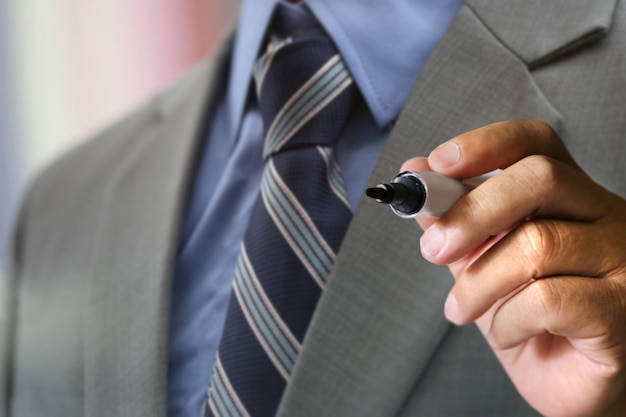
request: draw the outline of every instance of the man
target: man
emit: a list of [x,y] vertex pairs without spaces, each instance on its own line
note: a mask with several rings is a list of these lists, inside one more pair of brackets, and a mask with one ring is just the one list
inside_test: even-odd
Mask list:
[[[443,34],[432,53],[413,37],[394,36],[408,32],[424,11],[410,5],[359,6],[348,1],[279,7],[305,26],[313,15],[338,45],[361,95],[337,151],[352,208],[356,206],[371,170],[370,184],[391,178],[399,169],[434,170],[463,179],[501,168],[503,172],[476,188],[439,221],[422,221],[421,258],[418,254],[421,232],[413,222],[396,218],[384,206],[364,200],[356,209],[277,411],[280,416],[338,415],[405,416],[551,415],[556,416],[623,415],[626,408],[624,305],[626,220],[624,147],[624,37],[626,9],[622,2],[504,2],[473,0],[461,5],[445,4],[438,26]],[[251,67],[258,48],[246,43],[246,33],[262,34],[273,19],[274,4],[256,7],[247,3],[233,47],[143,109],[52,166],[33,186],[22,215],[16,242],[15,304],[12,337],[7,338],[7,415],[183,415],[201,407],[209,381],[222,327],[230,286],[215,282],[231,278],[251,202],[245,195],[258,193],[261,167],[261,122],[255,100],[248,95]],[[356,33],[381,54],[361,57]],[[387,64],[393,77],[383,87],[367,75],[384,73]],[[445,315],[457,325],[476,321],[485,338],[474,326],[452,327],[440,313],[445,300]],[[363,26],[364,16],[385,23],[385,30]],[[449,264],[456,281],[453,287],[448,270],[432,264]],[[237,193],[220,192],[221,187],[233,186]]]

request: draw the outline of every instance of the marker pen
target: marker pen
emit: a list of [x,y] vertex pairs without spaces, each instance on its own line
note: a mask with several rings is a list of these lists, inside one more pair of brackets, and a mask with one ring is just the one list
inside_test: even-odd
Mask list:
[[389,204],[394,213],[402,218],[425,217],[439,217],[445,214],[461,197],[487,178],[483,176],[463,181],[434,172],[412,172],[406,171],[399,174],[389,183],[385,183],[366,189],[366,195],[381,203]]

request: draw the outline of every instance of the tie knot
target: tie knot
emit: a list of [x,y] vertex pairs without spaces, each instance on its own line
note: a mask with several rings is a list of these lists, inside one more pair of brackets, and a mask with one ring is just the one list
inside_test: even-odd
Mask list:
[[325,35],[317,33],[308,33],[271,42],[267,53],[259,59],[255,67],[255,77],[260,108],[266,128],[264,151],[264,159],[279,151],[299,146],[313,145],[334,146],[351,110],[354,91],[352,79],[344,63],[331,42]]

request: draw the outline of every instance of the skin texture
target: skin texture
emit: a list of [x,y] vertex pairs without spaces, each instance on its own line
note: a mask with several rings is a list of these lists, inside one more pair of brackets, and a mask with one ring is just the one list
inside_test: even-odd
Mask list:
[[503,170],[466,195],[442,219],[418,220],[425,232],[421,239],[421,254],[432,263],[448,265],[456,280],[444,307],[446,318],[458,325],[476,323],[522,396],[541,413],[547,416],[626,416],[626,201],[591,180],[574,161],[553,129],[539,120],[501,122],[462,134],[433,150],[428,157],[414,158],[404,163],[400,170],[432,170],[458,178],[468,178],[498,169]]

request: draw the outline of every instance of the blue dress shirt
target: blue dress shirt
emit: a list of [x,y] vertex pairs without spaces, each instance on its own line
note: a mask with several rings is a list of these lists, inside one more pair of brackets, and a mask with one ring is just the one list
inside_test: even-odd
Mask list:
[[461,6],[464,0],[390,0],[383,2],[363,2],[359,0],[310,0],[294,5],[275,0],[245,1],[240,16],[227,88],[212,117],[207,139],[182,227],[175,275],[173,283],[168,354],[168,400],[170,416],[197,416],[205,398],[231,292],[231,281],[251,209],[259,192],[262,164],[263,126],[259,110],[252,94],[252,68],[265,42],[264,36],[278,2],[306,25],[313,15],[338,47],[363,97],[340,140],[337,151],[337,158],[343,174],[351,206],[355,208],[363,194],[366,183],[393,124],[430,54]]

